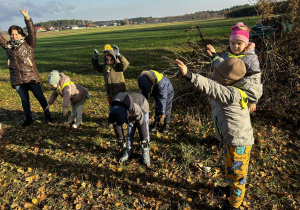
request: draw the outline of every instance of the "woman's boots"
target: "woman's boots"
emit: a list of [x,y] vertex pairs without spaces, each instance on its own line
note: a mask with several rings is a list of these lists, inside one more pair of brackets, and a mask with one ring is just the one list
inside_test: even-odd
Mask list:
[[31,115],[26,115],[26,119],[25,120],[22,124],[23,127],[26,127],[32,124],[33,123],[33,119],[32,119]]

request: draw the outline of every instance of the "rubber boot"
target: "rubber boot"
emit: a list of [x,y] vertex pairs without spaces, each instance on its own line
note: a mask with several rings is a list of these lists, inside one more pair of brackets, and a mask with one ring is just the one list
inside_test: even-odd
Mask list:
[[159,128],[159,121],[155,121],[150,127],[150,132],[156,132]]
[[26,115],[26,119],[25,120],[22,124],[23,127],[26,127],[32,124],[33,122],[33,120],[31,116],[30,115]]
[[164,123],[162,130],[163,135],[164,134],[167,134],[169,131],[169,123]]
[[82,124],[82,118],[76,118],[76,122],[72,125],[72,128],[76,129],[77,128]]
[[130,148],[125,148],[123,152],[122,156],[119,161],[122,162],[126,162],[129,158],[132,152],[132,149]]
[[44,111],[45,117],[45,123],[52,122],[53,122],[49,109],[48,109]]
[[150,164],[150,160],[149,147],[148,139],[144,139],[142,142],[142,160],[145,165],[146,165]]
[[76,121],[76,117],[74,116],[70,116],[68,120],[69,121],[67,121],[63,124],[67,126],[68,125],[74,124]]

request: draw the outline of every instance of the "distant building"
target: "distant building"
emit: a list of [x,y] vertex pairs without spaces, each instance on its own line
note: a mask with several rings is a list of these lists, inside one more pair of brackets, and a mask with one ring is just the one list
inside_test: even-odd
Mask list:
[[73,29],[70,27],[72,26],[63,26],[62,29],[67,30]]
[[90,23],[86,26],[89,27],[95,27],[95,25],[96,24]]
[[46,29],[49,31],[53,31],[56,30],[56,27],[52,26],[50,26]]
[[79,29],[78,25],[71,25],[71,29]]
[[84,29],[88,27],[85,25],[78,25],[79,30],[80,29]]
[[47,29],[43,26],[39,26],[41,27],[35,27],[36,32],[45,32],[46,30]]

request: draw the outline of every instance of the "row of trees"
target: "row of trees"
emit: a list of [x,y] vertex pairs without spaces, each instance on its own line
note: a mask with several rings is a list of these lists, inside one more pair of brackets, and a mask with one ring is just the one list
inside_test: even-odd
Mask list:
[[231,8],[225,15],[225,17],[229,18],[238,17],[249,16],[253,16],[260,15],[263,19],[271,15],[272,14],[293,13],[294,10],[298,8],[299,11],[299,0],[287,1],[281,1],[261,0],[257,0],[257,4],[240,6]]
[[93,21],[89,20],[76,20],[74,19],[70,20],[64,19],[66,20],[52,20],[45,22],[40,22],[35,24],[35,26],[43,26],[47,28],[50,26],[60,27],[74,25],[87,25],[91,23],[93,23]]
[[[45,22],[41,22],[34,25],[37,26],[45,26],[46,28],[50,26],[60,27],[70,25],[86,25],[90,23],[94,23],[96,25],[109,25],[112,23],[116,23],[119,25],[144,24],[142,23],[156,23],[171,22],[180,21],[197,20],[201,19],[220,18],[226,17],[228,15],[232,16],[232,11],[236,11],[242,8],[247,8],[252,6],[248,5],[242,5],[224,9],[223,10],[215,11],[201,11],[190,14],[181,15],[175,16],[171,16],[158,18],[152,17],[145,17],[129,18],[131,19],[126,18],[122,20],[97,21],[85,20],[53,20]],[[252,15],[254,14],[245,12],[243,16]]]

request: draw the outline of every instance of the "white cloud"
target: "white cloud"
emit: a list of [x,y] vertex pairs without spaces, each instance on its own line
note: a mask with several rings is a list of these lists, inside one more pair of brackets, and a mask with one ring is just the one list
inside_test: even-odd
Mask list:
[[14,24],[19,25],[25,25],[23,24],[19,24],[24,22],[21,14],[18,9],[28,9],[28,13],[33,19],[36,18],[43,18],[41,17],[52,15],[56,13],[67,13],[71,11],[75,10],[75,6],[71,4],[62,2],[54,1],[48,1],[42,4],[40,3],[34,3],[27,1],[12,1],[2,0],[0,3],[0,23],[1,23],[0,27],[2,30],[6,30],[9,26]]

